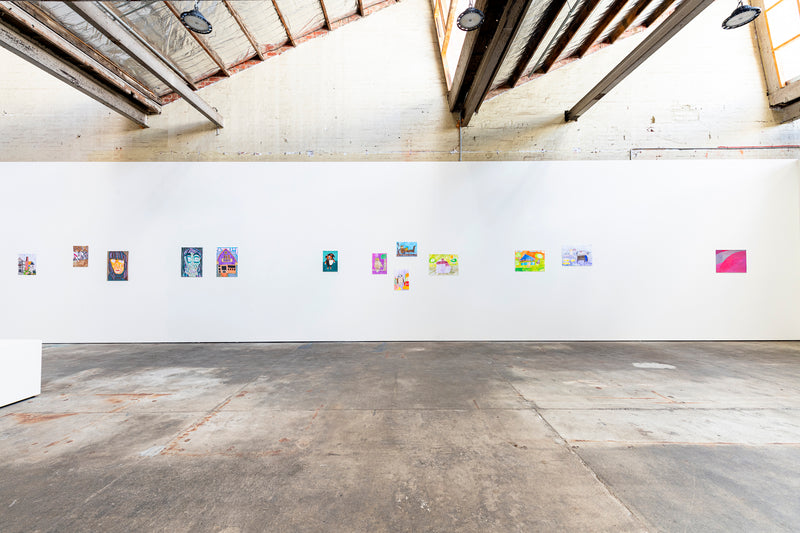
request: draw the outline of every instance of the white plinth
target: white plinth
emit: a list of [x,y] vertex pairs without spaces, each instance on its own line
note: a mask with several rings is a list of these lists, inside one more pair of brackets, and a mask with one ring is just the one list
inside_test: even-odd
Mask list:
[[0,407],[41,394],[41,378],[42,344],[40,340],[6,340],[0,339]]

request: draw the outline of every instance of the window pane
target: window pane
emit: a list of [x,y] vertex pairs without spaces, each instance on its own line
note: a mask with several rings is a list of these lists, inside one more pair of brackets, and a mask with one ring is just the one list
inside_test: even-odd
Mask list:
[[800,16],[796,0],[782,0],[767,12],[769,29],[772,40],[773,47],[778,47],[800,33]]
[[798,38],[775,51],[775,55],[781,84],[781,86],[785,85],[786,81],[792,80],[800,75],[800,38]]

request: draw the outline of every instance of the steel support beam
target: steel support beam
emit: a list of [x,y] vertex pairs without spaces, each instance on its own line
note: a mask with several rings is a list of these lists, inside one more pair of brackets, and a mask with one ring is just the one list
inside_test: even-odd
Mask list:
[[188,84],[168,67],[151,51],[141,43],[95,3],[70,0],[65,3],[113,42],[146,68],[155,76],[170,87],[196,109],[218,127],[223,128],[223,117],[213,108],[195,93]]
[[638,46],[615,67],[571,109],[565,112],[565,121],[575,121],[598,101],[609,92],[678,32],[715,0],[683,0],[672,14],[668,17],[645,38]]
[[124,97],[102,85],[85,73],[67,62],[55,56],[49,51],[41,47],[36,43],[4,24],[0,24],[0,45],[11,52],[77,89],[84,94],[99,102],[143,127],[148,127],[147,120],[147,114],[134,105]]

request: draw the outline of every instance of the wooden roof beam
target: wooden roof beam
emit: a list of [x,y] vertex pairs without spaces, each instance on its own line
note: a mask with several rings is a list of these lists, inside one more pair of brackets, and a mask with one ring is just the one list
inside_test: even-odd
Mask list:
[[319,0],[325,22],[326,27],[328,31],[332,31],[331,21],[330,21],[327,10],[325,5],[324,0]]
[[666,12],[669,8],[676,0],[663,0],[656,9],[654,9],[642,23],[642,26],[646,28],[652,25],[662,14]]
[[175,7],[168,1],[164,0],[163,4],[173,13],[180,23],[180,25],[198,44],[218,67],[219,69],[225,76],[230,77],[230,74],[220,56],[216,53],[203,36],[185,27],[181,20],[181,15]]
[[442,42],[441,52],[444,60],[448,48],[456,15],[455,11],[457,7],[458,0],[450,0],[447,19],[445,27],[445,30]]
[[50,54],[60,56],[75,66],[85,71],[99,82],[118,92],[130,100],[148,114],[160,114],[161,106],[156,96],[148,90],[144,91],[131,84],[114,70],[108,68],[93,56],[88,54],[45,24],[41,22],[15,4],[5,1],[0,1],[0,19],[6,19],[17,27],[21,35],[32,38],[42,43],[42,48],[48,50]]
[[484,12],[485,20],[479,29],[468,33],[464,42],[456,69],[448,95],[448,103],[452,112],[458,113],[461,125],[467,125],[473,115],[479,108],[492,83],[514,37],[519,30],[521,22],[528,7],[533,0],[508,0],[500,1],[479,0],[475,7]]
[[122,27],[126,33],[132,36],[150,51],[158,60],[169,68],[187,83],[194,91],[199,90],[191,77],[185,72],[174,62],[168,57],[161,53],[156,45],[150,41],[133,26],[127,22],[121,11],[112,4],[105,2],[101,5],[101,10],[109,14],[111,19],[118,25]]
[[641,14],[652,1],[653,0],[638,0],[636,4],[630,9],[614,28],[604,41],[609,44],[613,44],[625,31]]
[[551,0],[534,29],[528,41],[521,57],[508,83],[509,87],[514,87],[525,74],[526,68],[547,33],[566,4],[568,0]]
[[601,0],[585,0],[564,31],[558,37],[555,44],[546,56],[535,70],[536,73],[546,73],[556,61],[583,24],[588,18]]
[[246,37],[255,51],[259,59],[263,61],[265,58],[254,36],[245,23],[241,16],[231,3],[229,0],[222,0],[223,5],[227,8],[228,11],[237,23],[245,37]]
[[218,127],[222,128],[224,124],[224,119],[217,111],[195,93],[188,84],[169,67],[161,61],[159,57],[142,43],[95,3],[72,0],[67,0],[65,3],[76,12],[163,82],[169,86],[191,105]]
[[292,46],[296,48],[297,44],[291,33],[284,17],[280,9],[277,4],[276,0],[271,0],[275,10],[284,29],[287,36],[289,42]]
[[614,0],[614,1],[603,16],[572,55],[577,57],[582,58],[590,48],[624,7],[629,0]]
[[94,48],[83,41],[34,3],[25,1],[16,1],[12,2],[2,1],[0,4],[6,6],[8,12],[20,20],[26,20],[26,24],[33,30],[42,33],[52,32],[51,40],[57,45],[61,42],[74,48],[78,52],[97,63],[101,67],[106,69],[148,100],[158,104],[160,98],[149,87]]
[[627,56],[615,67],[571,109],[565,112],[565,121],[575,121],[632,72],[715,0],[683,0],[672,14],[657,27]]
[[86,73],[53,54],[6,24],[0,22],[0,47],[4,48],[73,87],[91,98],[143,127],[148,127],[147,120],[147,114],[133,104],[127,99],[96,81]]

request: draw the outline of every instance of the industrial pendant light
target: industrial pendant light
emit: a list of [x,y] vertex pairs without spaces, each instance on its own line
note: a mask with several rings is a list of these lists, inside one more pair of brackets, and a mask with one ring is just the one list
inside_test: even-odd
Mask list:
[[212,24],[199,12],[198,7],[201,0],[196,0],[192,10],[181,13],[180,18],[185,27],[194,32],[201,34],[209,34],[212,30]]
[[464,31],[472,31],[478,29],[483,23],[485,19],[484,13],[480,10],[474,7],[472,0],[471,0],[468,8],[458,16],[457,23],[458,28]]
[[743,4],[742,0],[739,0],[738,6],[734,10],[731,15],[724,20],[722,24],[722,29],[731,29],[743,26],[755,20],[761,13],[761,8]]

